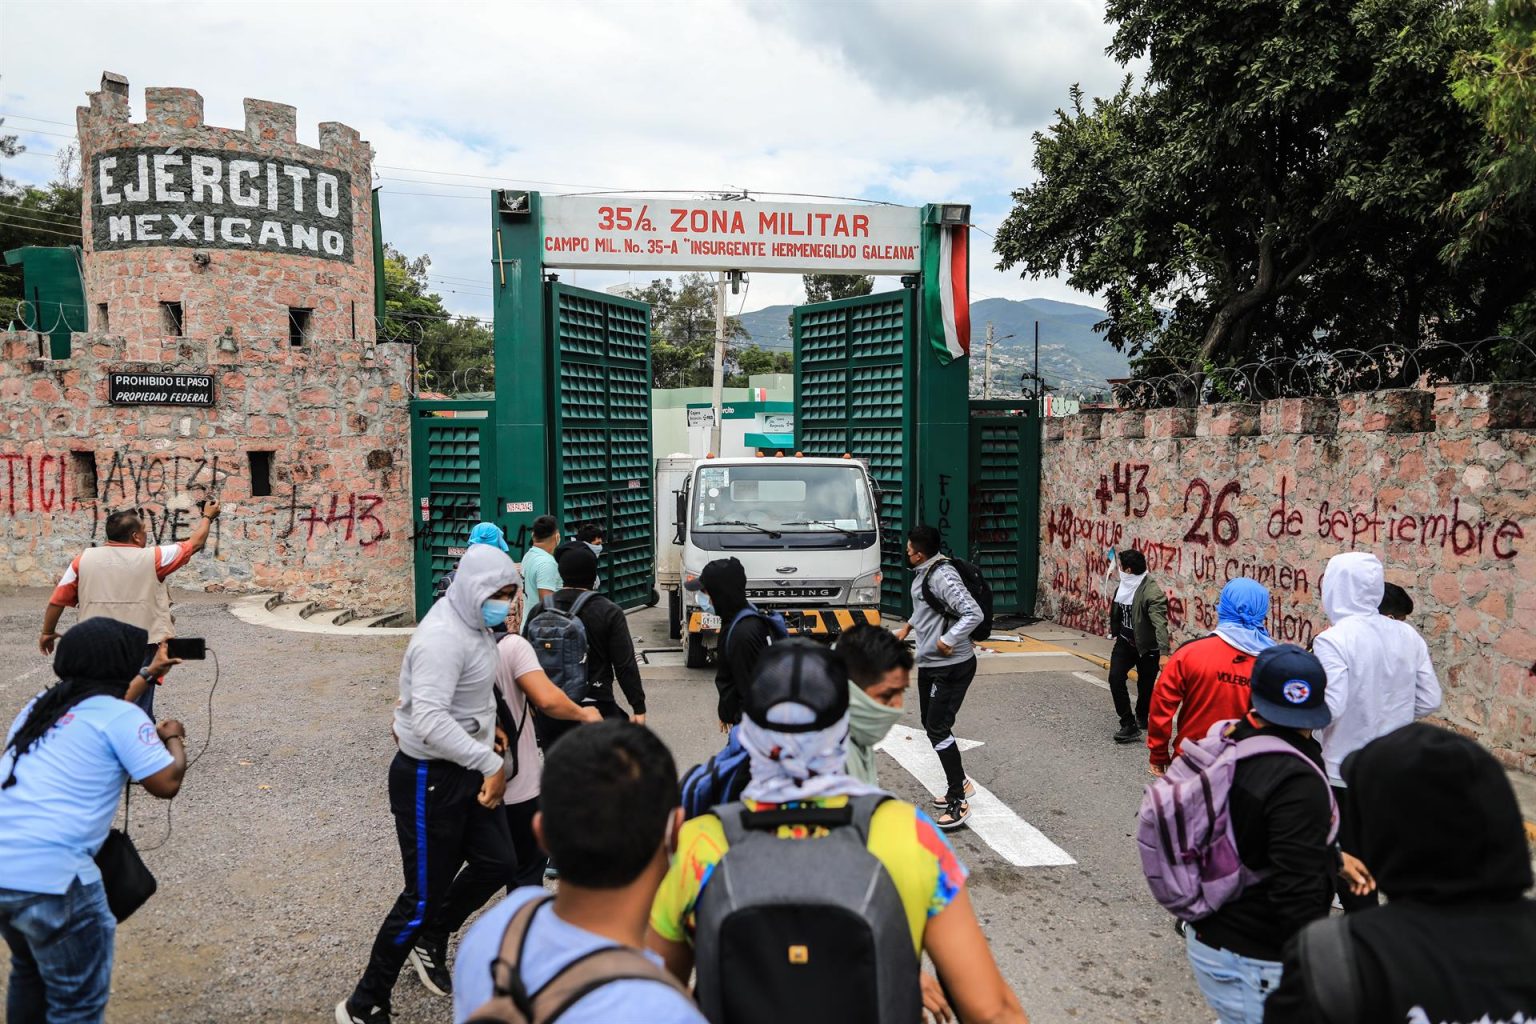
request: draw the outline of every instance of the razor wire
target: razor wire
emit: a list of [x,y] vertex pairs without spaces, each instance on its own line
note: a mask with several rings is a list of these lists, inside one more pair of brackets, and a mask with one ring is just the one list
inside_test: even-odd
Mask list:
[[1156,375],[1139,375],[1108,383],[1117,406],[1134,409],[1249,402],[1298,397],[1336,398],[1344,395],[1395,389],[1430,389],[1438,386],[1536,381],[1536,335],[1518,337],[1492,336],[1472,341],[1429,341],[1417,346],[1387,344],[1366,349],[1346,348],[1252,361],[1238,365]]

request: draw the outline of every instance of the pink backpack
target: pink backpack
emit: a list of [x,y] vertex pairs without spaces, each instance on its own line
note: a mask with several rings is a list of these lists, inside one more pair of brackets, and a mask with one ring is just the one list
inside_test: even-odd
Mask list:
[[1216,722],[1205,738],[1185,743],[1165,775],[1148,784],[1139,810],[1137,840],[1145,876],[1154,898],[1181,920],[1194,921],[1208,916],[1264,876],[1243,865],[1233,837],[1229,811],[1229,799],[1238,761],[1271,753],[1293,756],[1315,770],[1328,792],[1331,811],[1330,844],[1338,833],[1338,812],[1324,772],[1298,749],[1279,737],[1256,736],[1234,742],[1228,734],[1235,721]]

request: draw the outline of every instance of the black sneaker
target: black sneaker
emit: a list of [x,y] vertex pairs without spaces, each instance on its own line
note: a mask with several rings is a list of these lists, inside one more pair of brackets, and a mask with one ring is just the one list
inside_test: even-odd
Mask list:
[[1137,725],[1140,730],[1145,731],[1148,727],[1148,719],[1143,717],[1137,719]]
[[440,996],[449,996],[452,992],[452,979],[446,963],[446,941],[442,944],[416,943],[407,957],[407,963],[414,968],[421,983],[431,992]]
[[1127,744],[1136,742],[1141,734],[1140,728],[1133,722],[1121,727],[1112,737],[1114,741],[1119,744]]
[[942,830],[952,830],[961,827],[969,817],[970,809],[966,801],[958,799],[949,801],[943,813],[935,820],[935,824]]
[[357,1002],[355,996],[336,1004],[335,1019],[338,1024],[391,1024],[391,1011],[388,1005],[382,1006],[376,1004],[368,1005]]

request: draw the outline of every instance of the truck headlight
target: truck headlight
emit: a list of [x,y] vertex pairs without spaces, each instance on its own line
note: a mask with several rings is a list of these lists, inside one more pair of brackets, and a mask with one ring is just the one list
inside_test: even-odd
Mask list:
[[879,603],[880,597],[880,589],[883,578],[883,573],[878,571],[872,574],[860,578],[854,582],[850,590],[849,604],[854,605],[875,605]]

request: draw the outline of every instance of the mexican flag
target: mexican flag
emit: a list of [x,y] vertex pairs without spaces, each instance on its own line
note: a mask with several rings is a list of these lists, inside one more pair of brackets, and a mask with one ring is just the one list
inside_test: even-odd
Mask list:
[[968,225],[938,225],[937,230],[937,244],[924,245],[923,266],[925,326],[941,366],[968,354],[971,346],[968,287]]

